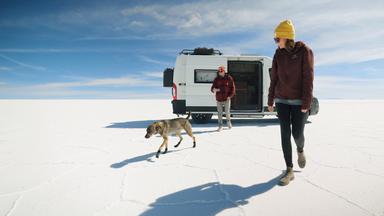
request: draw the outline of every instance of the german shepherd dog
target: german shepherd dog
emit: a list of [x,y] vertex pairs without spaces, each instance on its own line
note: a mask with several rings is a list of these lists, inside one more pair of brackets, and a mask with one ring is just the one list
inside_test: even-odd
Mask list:
[[183,139],[181,135],[181,130],[185,130],[188,135],[193,139],[193,148],[197,147],[196,146],[196,143],[195,138],[192,132],[192,127],[189,121],[190,114],[190,112],[186,118],[176,118],[174,119],[157,121],[153,123],[147,127],[146,132],[145,138],[149,139],[152,135],[157,134],[161,135],[163,138],[163,142],[160,146],[156,154],[156,158],[158,158],[162,148],[165,146],[165,150],[164,150],[163,154],[167,153],[168,149],[168,136],[173,133],[175,133],[180,139],[178,143],[174,146],[175,148],[179,146]]

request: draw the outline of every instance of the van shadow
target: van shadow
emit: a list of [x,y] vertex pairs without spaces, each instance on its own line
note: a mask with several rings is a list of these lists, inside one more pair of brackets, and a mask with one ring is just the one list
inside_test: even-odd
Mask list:
[[157,198],[155,202],[151,203],[146,211],[140,214],[140,216],[163,215],[175,215],[192,216],[197,215],[201,216],[216,215],[224,210],[248,204],[248,199],[266,192],[270,190],[278,184],[279,178],[283,175],[281,174],[268,181],[252,185],[247,187],[231,184],[220,184],[220,182],[212,182],[189,188]]
[[[276,118],[268,118],[264,119],[232,119],[232,123],[234,127],[251,126],[261,127],[274,126],[279,125],[279,120]],[[146,128],[151,124],[156,121],[160,121],[158,120],[134,120],[136,121],[116,122],[112,123],[104,128],[119,128],[121,129]],[[193,128],[201,128],[212,127],[217,128],[217,119],[211,119],[205,124],[197,124],[192,121],[194,120],[191,120],[191,121]],[[307,121],[307,123],[312,123],[309,121]],[[224,122],[225,124],[225,119]]]

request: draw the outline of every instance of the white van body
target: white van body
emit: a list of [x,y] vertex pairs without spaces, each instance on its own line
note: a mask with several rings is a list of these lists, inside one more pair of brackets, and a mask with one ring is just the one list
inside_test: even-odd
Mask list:
[[[225,66],[229,74],[233,77],[236,88],[235,95],[231,100],[231,115],[235,117],[262,117],[266,115],[277,115],[276,111],[270,113],[267,108],[268,95],[268,91],[270,83],[270,73],[272,65],[272,59],[266,56],[246,55],[223,55],[218,51],[209,55],[205,54],[203,55],[193,54],[192,50],[183,50],[176,59],[175,67],[172,69],[168,68],[164,72],[163,82],[165,87],[172,87],[172,95],[173,113],[181,115],[191,112],[192,118],[198,122],[203,122],[209,120],[213,114],[217,114],[216,100],[214,95],[210,90],[213,80],[217,75],[217,70],[219,66]],[[310,114],[315,115],[318,111],[318,101],[314,97],[313,105]]]

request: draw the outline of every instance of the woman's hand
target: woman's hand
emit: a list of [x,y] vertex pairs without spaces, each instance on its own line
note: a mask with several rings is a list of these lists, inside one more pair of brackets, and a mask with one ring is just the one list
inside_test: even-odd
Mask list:
[[268,110],[269,112],[273,112],[274,110],[273,106],[268,106]]
[[301,109],[302,114],[303,113],[305,113],[309,110],[307,109]]

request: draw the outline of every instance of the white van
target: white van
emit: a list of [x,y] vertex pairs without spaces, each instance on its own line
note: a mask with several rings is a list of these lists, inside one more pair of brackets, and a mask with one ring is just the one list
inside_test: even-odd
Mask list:
[[[182,50],[179,54],[176,59],[175,67],[165,69],[163,75],[163,87],[172,87],[172,99],[173,113],[179,115],[183,115],[190,112],[195,123],[203,123],[207,122],[211,119],[213,114],[217,114],[217,110],[215,96],[210,90],[213,81],[217,75],[217,68],[222,65],[226,66],[228,73],[233,77],[236,88],[235,96],[231,99],[231,116],[237,117],[259,118],[268,115],[277,115],[276,111],[270,113],[267,108],[268,92],[270,81],[270,75],[272,64],[272,59],[266,56],[246,55],[224,55],[218,50],[203,48],[197,48],[193,50]],[[316,115],[319,110],[319,101],[314,96],[310,111],[310,115]]]

